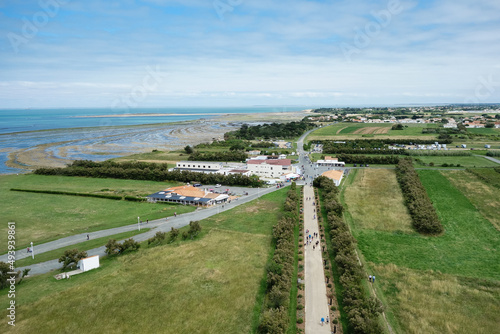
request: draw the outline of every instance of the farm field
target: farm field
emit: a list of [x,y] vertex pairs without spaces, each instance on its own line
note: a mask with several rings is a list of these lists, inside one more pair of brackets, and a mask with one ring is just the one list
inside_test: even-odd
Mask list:
[[[3,216],[6,221],[16,222],[16,242],[18,249],[26,248],[30,242],[39,243],[45,242],[75,234],[116,227],[136,223],[138,217],[151,220],[173,215],[174,212],[181,213],[193,211],[193,207],[163,204],[143,203],[105,199],[58,195],[19,192],[9,191],[10,188],[71,191],[93,193],[116,193],[122,195],[141,195],[150,194],[176,183],[171,183],[144,181],[47,176],[33,175],[0,175],[0,200],[3,204]],[[0,252],[4,253],[7,249],[6,243],[0,243]],[[1,233],[7,233],[7,224],[0,228]]]
[[388,124],[352,123],[344,122],[326,126],[314,131],[307,137],[307,141],[316,140],[339,139],[344,138],[349,139],[360,138],[364,135],[373,138],[411,138],[422,137],[426,139],[432,139],[437,137],[436,134],[422,134],[422,129],[428,127],[436,127],[431,124],[410,124],[402,130],[391,130],[393,124]]
[[[234,209],[200,222],[203,231],[195,240],[177,241],[172,244],[148,248],[144,243],[138,252],[102,260],[100,268],[64,281],[57,281],[49,274],[33,277],[17,287],[18,321],[15,328],[8,328],[11,333],[25,333],[36,329],[37,333],[73,332],[84,327],[86,333],[118,332],[179,333],[251,333],[255,331],[262,300],[262,282],[266,263],[271,251],[271,230],[282,210],[287,187]],[[0,306],[5,310],[8,301],[5,289],[0,294]],[[7,322],[1,322],[0,332],[7,332]],[[255,219],[254,211],[262,215]],[[242,217],[242,222],[234,217]]]
[[[369,191],[362,185],[367,184],[366,174],[380,172],[372,169],[349,176],[343,195],[343,199],[347,205],[346,217],[351,226],[366,266],[376,275],[378,283],[374,284],[375,289],[386,305],[389,319],[397,332],[412,333],[441,333],[445,332],[462,333],[493,332],[500,320],[500,270],[499,257],[500,235],[491,222],[485,218],[482,209],[478,210],[463,192],[450,183],[448,174],[468,176],[465,171],[450,172],[430,171],[419,171],[419,175],[435,206],[438,214],[445,228],[445,234],[438,237],[426,237],[413,232],[405,232],[393,227],[392,232],[386,226],[397,226],[399,218],[405,210],[392,204],[391,199],[388,203],[396,213],[386,216],[385,230],[366,222],[375,221],[377,216],[382,216],[383,208],[376,211],[363,211],[355,208],[362,203],[373,202],[385,206],[382,196],[385,192]],[[351,196],[349,187],[359,188],[365,194],[358,196]]]

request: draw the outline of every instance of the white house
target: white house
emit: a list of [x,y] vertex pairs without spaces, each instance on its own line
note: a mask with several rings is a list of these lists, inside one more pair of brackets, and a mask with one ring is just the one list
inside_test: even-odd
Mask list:
[[277,178],[284,174],[288,173],[293,172],[293,168],[290,159],[270,159],[266,160],[247,160],[247,169],[253,174],[263,178]]
[[219,173],[223,166],[222,162],[209,162],[205,161],[201,162],[193,161],[181,161],[176,163],[176,170],[185,171],[197,172],[210,173]]
[[84,272],[97,268],[99,268],[100,264],[99,259],[99,255],[94,255],[96,256],[92,256],[79,260],[78,265],[79,269],[83,271]]
[[337,186],[339,186],[342,180],[344,172],[341,170],[331,170],[323,173],[322,176],[324,176],[333,180],[334,184]]

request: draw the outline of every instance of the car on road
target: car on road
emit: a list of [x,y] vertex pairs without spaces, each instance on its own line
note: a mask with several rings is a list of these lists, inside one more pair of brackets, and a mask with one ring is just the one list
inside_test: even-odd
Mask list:
[[192,185],[195,187],[200,187],[203,185],[199,183],[196,183]]

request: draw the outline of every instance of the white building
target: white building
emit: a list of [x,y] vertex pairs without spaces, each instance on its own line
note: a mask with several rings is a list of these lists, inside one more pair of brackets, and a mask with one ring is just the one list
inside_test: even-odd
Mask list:
[[338,158],[334,158],[330,156],[326,156],[324,160],[319,160],[315,163],[319,166],[326,167],[345,167],[345,162],[338,161]]
[[94,255],[96,256],[92,256],[79,260],[78,264],[78,268],[84,272],[97,268],[99,268],[100,264],[98,255]]
[[254,175],[256,175],[262,178],[279,178],[281,175],[289,173],[294,172],[290,159],[270,159],[266,160],[247,160],[247,169]]
[[197,172],[210,173],[219,173],[223,166],[222,162],[209,162],[205,161],[201,162],[193,161],[181,161],[176,163],[176,170],[185,171]]
[[326,172],[325,172],[321,175],[333,180],[334,184],[338,187],[340,184],[342,180],[344,173],[343,171],[339,170],[331,170]]

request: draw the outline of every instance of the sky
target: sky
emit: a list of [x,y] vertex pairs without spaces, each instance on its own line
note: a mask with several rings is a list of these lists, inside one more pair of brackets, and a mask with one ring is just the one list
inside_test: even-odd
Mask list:
[[500,0],[390,0],[386,1],[266,0],[42,0],[0,0],[0,108],[109,107],[133,108],[195,106],[254,106],[258,105],[327,107],[366,105],[392,105],[500,102]]

